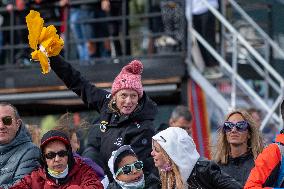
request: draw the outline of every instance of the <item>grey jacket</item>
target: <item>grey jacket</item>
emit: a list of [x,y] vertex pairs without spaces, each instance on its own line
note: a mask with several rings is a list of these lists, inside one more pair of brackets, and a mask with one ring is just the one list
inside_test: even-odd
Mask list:
[[13,185],[16,182],[22,178],[27,174],[31,173],[33,170],[39,166],[40,151],[38,147],[37,147],[32,143],[31,138],[28,132],[22,124],[17,133],[15,138],[8,144],[0,145],[0,188],[6,189]]

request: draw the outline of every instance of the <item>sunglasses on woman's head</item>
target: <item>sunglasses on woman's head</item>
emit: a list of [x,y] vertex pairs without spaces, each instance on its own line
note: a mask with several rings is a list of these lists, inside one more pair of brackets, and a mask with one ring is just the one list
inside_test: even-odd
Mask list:
[[63,150],[56,152],[52,152],[52,151],[47,153],[46,155],[45,153],[45,158],[48,159],[52,159],[56,157],[57,154],[59,157],[64,157],[68,155],[68,151],[64,150]]
[[127,175],[131,173],[134,167],[137,171],[141,171],[143,168],[143,162],[141,161],[137,161],[131,164],[128,164],[118,169],[117,173],[116,174],[117,177],[120,173],[126,174]]
[[1,118],[1,120],[3,124],[3,125],[8,126],[10,126],[12,123],[13,118],[10,116],[5,116]]
[[231,130],[235,127],[237,131],[242,132],[246,131],[248,129],[249,125],[250,124],[246,121],[240,121],[236,123],[230,122],[231,121],[226,121],[227,122],[224,122],[223,129],[226,133],[227,132],[233,131]]

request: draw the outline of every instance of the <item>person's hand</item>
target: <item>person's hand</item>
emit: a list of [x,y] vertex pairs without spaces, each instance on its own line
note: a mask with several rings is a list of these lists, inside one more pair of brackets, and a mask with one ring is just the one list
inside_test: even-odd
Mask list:
[[18,11],[23,11],[25,8],[25,4],[24,0],[16,0],[16,6]]
[[12,12],[14,7],[13,4],[8,4],[6,5],[6,9],[8,12]]
[[101,9],[106,12],[109,12],[110,10],[110,1],[108,0],[102,0],[101,3]]
[[69,4],[69,0],[60,0],[59,3],[60,6],[63,7]]

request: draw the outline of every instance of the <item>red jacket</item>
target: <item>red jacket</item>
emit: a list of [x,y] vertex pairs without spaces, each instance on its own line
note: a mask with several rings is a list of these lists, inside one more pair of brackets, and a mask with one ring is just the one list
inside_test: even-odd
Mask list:
[[70,178],[68,182],[62,185],[58,185],[52,180],[48,178],[47,178],[45,169],[41,167],[37,170],[33,171],[30,175],[25,176],[22,180],[14,185],[11,189],[103,189],[103,187],[98,177],[91,167],[90,167],[81,160],[82,159],[77,159],[76,157],[74,166],[68,176]]
[[[244,187],[244,189],[258,189],[262,188],[269,189],[273,188],[277,180],[279,171],[280,169],[282,159],[281,158],[281,153],[279,148],[277,144],[271,144],[265,148],[262,153],[258,155],[257,159],[255,161],[255,166],[251,171],[248,179]],[[284,134],[278,134],[276,138],[275,142],[284,145]]]

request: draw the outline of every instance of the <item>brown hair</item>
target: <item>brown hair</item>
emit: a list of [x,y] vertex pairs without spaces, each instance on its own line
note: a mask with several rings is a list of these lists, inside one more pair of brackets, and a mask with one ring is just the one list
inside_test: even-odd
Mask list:
[[32,142],[37,146],[40,147],[41,141],[41,129],[37,126],[39,125],[33,125],[27,124],[25,125],[30,134],[32,138]]

